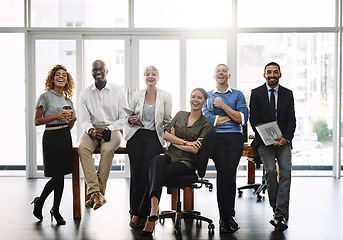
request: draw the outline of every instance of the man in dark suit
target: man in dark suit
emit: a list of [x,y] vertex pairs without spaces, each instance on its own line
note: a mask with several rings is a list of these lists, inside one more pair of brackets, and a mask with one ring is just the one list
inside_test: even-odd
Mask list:
[[[251,145],[257,148],[266,171],[265,177],[266,177],[269,200],[270,204],[273,209],[274,215],[270,223],[274,226],[276,230],[283,231],[287,229],[286,219],[289,209],[289,198],[291,181],[292,155],[291,151],[292,147],[292,142],[296,125],[294,106],[294,100],[292,91],[279,85],[279,80],[282,76],[280,67],[276,62],[271,62],[266,65],[264,72],[264,76],[266,83],[259,87],[252,90],[250,100],[250,122],[255,134],[255,138]],[[275,139],[276,143],[266,147],[256,129],[257,125],[270,122],[277,121],[283,136]],[[277,171],[276,161],[279,167]]]

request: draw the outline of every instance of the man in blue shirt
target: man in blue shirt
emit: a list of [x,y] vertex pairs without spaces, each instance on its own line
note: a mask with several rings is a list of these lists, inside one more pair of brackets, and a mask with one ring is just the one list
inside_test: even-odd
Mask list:
[[213,125],[217,132],[212,154],[212,158],[215,164],[217,172],[217,198],[220,217],[220,233],[236,232],[240,227],[235,219],[235,212],[236,180],[236,175],[237,169],[244,147],[244,143],[242,133],[242,125],[246,125],[248,118],[248,110],[245,98],[242,92],[231,88],[228,82],[231,76],[229,69],[226,64],[219,64],[215,69],[214,78],[216,81],[216,88],[208,92],[208,99],[203,108],[203,113],[208,119],[212,121]]

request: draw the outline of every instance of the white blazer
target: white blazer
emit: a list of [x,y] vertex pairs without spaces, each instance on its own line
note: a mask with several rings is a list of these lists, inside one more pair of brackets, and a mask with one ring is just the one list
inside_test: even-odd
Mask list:
[[[165,142],[164,139],[164,131],[166,126],[170,123],[172,119],[171,115],[172,109],[172,99],[171,94],[158,88],[157,89],[156,97],[155,114],[155,126],[158,137],[160,142],[163,147]],[[134,93],[129,105],[129,108],[135,112],[138,115],[139,119],[142,119],[143,109],[145,99],[146,89],[144,89]],[[134,134],[137,130],[141,128],[141,126],[133,125],[128,122],[128,115],[126,118],[126,124],[127,124],[125,140],[129,140]]]

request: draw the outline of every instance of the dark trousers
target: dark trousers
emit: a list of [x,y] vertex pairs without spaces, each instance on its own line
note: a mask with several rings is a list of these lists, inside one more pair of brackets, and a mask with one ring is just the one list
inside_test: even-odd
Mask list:
[[143,218],[149,215],[151,206],[150,205],[150,199],[145,192],[148,191],[149,170],[152,160],[155,156],[159,155],[162,149],[162,146],[159,140],[155,131],[140,129],[128,140],[126,145],[130,162],[130,205],[131,213],[136,216],[139,216]]
[[179,176],[193,174],[194,170],[190,169],[188,166],[181,162],[171,162],[171,159],[169,155],[161,155],[155,157],[152,162],[149,173],[149,184],[150,188],[149,193],[150,198],[154,195],[159,201],[161,196],[163,184],[167,181]]
[[243,139],[241,133],[217,133],[213,148],[212,155],[213,160],[215,164],[217,172],[217,197],[220,219],[224,219],[231,216],[235,216],[235,210],[236,184],[236,175],[237,169],[244,147]]

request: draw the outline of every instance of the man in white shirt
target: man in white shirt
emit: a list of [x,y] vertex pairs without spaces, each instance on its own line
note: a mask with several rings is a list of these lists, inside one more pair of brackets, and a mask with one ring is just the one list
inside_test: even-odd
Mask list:
[[[127,107],[127,103],[125,94],[122,88],[118,85],[111,83],[106,80],[106,75],[109,73],[105,63],[100,60],[96,60],[92,66],[92,75],[95,80],[95,83],[83,90],[80,96],[80,100],[79,121],[84,131],[80,137],[78,150],[87,185],[87,194],[92,196],[86,203],[86,207],[91,207],[95,210],[102,206],[107,201],[104,197],[106,188],[106,184],[111,170],[114,153],[116,149],[120,146],[122,139],[122,130],[125,124],[125,118],[126,114],[122,107]],[[101,155],[98,170],[95,170],[92,154],[99,145],[101,148]],[[105,138],[109,136],[103,130],[110,130],[110,139]]]

